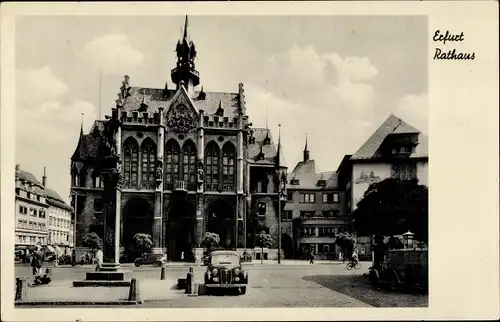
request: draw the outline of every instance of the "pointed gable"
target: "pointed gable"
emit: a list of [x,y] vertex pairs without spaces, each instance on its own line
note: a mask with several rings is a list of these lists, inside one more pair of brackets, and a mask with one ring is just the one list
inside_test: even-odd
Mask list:
[[166,119],[165,123],[168,131],[179,133],[184,133],[196,130],[198,124],[199,114],[197,109],[183,86],[181,86],[170,102],[167,111],[165,115]]
[[416,153],[412,154],[411,157],[423,156],[427,156],[427,150],[426,136],[424,135],[418,130],[401,119],[392,114],[391,114],[373,134],[358,150],[351,158],[351,160],[368,159],[375,157],[380,147],[386,138],[391,134],[419,134],[419,139],[420,143],[417,147]]

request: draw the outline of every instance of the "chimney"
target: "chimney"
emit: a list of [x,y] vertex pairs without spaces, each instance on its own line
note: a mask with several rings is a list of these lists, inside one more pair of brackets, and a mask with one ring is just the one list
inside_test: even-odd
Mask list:
[[44,167],[44,173],[42,179],[42,184],[45,188],[46,186],[47,179],[46,174],[46,167]]
[[15,169],[16,171],[20,171],[21,167],[20,169],[20,164],[16,164]]

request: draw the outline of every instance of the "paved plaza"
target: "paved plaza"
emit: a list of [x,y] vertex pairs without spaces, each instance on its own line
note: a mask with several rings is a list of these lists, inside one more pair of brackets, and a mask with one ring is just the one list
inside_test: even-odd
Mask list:
[[[371,263],[363,262],[360,270],[347,271],[344,264],[340,262],[317,262],[312,265],[305,261],[284,261],[279,265],[274,261],[266,261],[262,264],[257,261],[243,266],[249,275],[249,286],[245,295],[225,294],[191,297],[176,288],[177,278],[185,278],[190,265],[182,264],[172,264],[168,266],[165,280],[160,280],[161,269],[149,266],[136,268],[131,265],[124,265],[123,270],[129,278],[137,278],[139,295],[142,302],[138,307],[177,308],[203,307],[208,308],[237,307],[262,308],[267,307],[368,307],[427,306],[427,295],[411,294],[396,294],[377,289],[367,284],[362,274],[367,272]],[[45,302],[70,301],[93,301],[98,302],[127,300],[129,287],[72,287],[72,281],[85,279],[85,272],[94,270],[91,265],[78,266],[73,267],[69,266],[52,268],[53,280],[49,285],[28,288],[27,301]],[[31,275],[28,265],[17,265],[15,271],[16,277]],[[203,283],[204,266],[193,266],[196,283]]]

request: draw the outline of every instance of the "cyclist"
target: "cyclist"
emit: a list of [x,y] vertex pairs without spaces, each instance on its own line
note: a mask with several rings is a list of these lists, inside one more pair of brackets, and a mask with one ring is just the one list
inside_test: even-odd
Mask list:
[[352,266],[354,267],[358,264],[359,260],[358,261],[358,256],[355,250],[354,249],[352,254],[351,257]]

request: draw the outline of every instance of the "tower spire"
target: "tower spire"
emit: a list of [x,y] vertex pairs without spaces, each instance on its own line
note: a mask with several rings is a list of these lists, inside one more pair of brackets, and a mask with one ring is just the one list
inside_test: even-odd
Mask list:
[[310,154],[308,149],[307,134],[306,132],[306,134],[305,147],[303,153],[303,162],[306,162],[310,160]]
[[284,160],[282,148],[281,143],[281,124],[278,124],[278,141],[277,145],[276,162],[276,166],[279,167],[286,167],[285,160]]
[[171,72],[172,81],[177,85],[177,89],[181,88],[181,84],[183,81],[189,94],[194,94],[194,87],[200,84],[199,75],[198,71],[196,70],[194,61],[197,55],[194,43],[189,39],[188,24],[188,16],[186,15],[185,19],[184,30],[180,40],[177,43],[176,48],[177,62],[176,67]]
[[82,138],[83,134],[83,121],[84,113],[81,113],[81,130],[80,135]]

